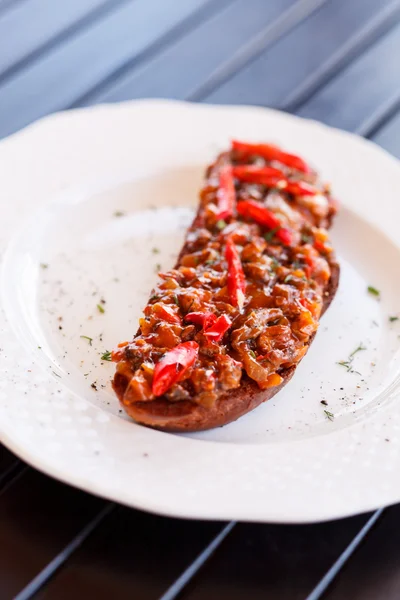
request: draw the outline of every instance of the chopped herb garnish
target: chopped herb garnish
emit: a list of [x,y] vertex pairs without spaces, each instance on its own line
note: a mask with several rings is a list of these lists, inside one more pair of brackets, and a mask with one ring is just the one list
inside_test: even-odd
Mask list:
[[299,261],[298,260],[294,260],[291,267],[294,270],[303,270],[304,272],[304,264],[303,264]]
[[92,344],[93,338],[89,337],[90,336],[81,335],[80,338],[85,339],[88,341],[90,346],[92,346]]
[[216,227],[219,231],[220,230],[224,229],[227,225],[226,221],[222,219],[221,219],[216,222]]
[[249,351],[251,356],[255,359],[256,359],[256,355],[254,351],[252,350]]
[[276,232],[281,228],[278,227],[274,228],[264,234],[264,239],[268,242],[270,242],[274,237],[276,233]]
[[38,349],[41,350],[43,348],[40,346],[38,346]]
[[399,317],[397,316],[389,316],[389,322],[395,322],[399,320]]
[[179,299],[177,295],[175,295],[177,294],[173,295],[173,299],[175,304],[178,306],[179,306]]
[[337,364],[346,368],[347,372],[356,373],[360,375],[361,375],[361,373],[353,369],[353,361],[354,357],[358,352],[363,351],[367,349],[361,342],[360,345],[352,352],[350,354],[347,360],[339,361],[338,360]]
[[357,352],[363,351],[367,349],[361,342],[360,345],[349,355],[349,359],[352,359]]
[[106,351],[102,354],[101,359],[101,360],[106,361],[110,361],[112,360],[112,356],[110,351]]
[[50,266],[46,263],[40,263],[40,267],[43,269],[46,269]]
[[159,299],[159,295],[155,294],[154,294],[150,297],[150,301],[154,300],[158,300]]
[[346,368],[348,372],[352,372],[351,361],[338,361],[337,364]]
[[302,233],[301,236],[301,241],[306,244],[308,243],[312,243],[313,241],[313,237],[311,235],[304,233]]
[[158,273],[160,272],[161,268],[161,264],[159,263],[158,262],[155,266],[155,272]]
[[61,378],[61,376],[53,370],[52,373],[59,378]]
[[284,280],[284,284],[285,283],[291,282],[290,281],[295,279],[296,278],[292,275],[290,274],[286,276]]
[[103,314],[104,312],[105,314],[105,310],[101,304],[97,304],[97,308],[99,312]]
[[272,258],[271,267],[270,265],[271,270],[275,271],[280,265],[279,261],[278,261],[274,258]]
[[122,211],[118,210],[113,213],[114,218],[115,217],[121,217],[125,216],[125,213]]
[[377,296],[375,297],[380,297],[380,291],[376,288],[370,285],[370,286],[367,287],[368,292],[372,295]]
[[153,247],[152,249],[152,253],[154,254],[158,254],[160,253],[160,249],[156,247]]
[[329,420],[332,421],[334,420],[334,414],[326,410],[324,410],[324,413]]

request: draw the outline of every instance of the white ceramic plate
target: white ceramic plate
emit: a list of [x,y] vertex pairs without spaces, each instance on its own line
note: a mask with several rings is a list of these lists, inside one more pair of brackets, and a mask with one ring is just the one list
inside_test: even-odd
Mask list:
[[[400,500],[400,360],[400,321],[389,321],[389,316],[400,315],[400,243],[398,225],[400,218],[400,172],[398,162],[377,147],[355,136],[267,109],[195,105],[165,101],[143,101],[54,115],[0,143],[1,245],[3,250],[1,333],[0,416],[3,442],[22,458],[44,472],[83,489],[146,510],[183,517],[290,522],[310,522],[353,514]],[[138,317],[156,278],[157,262],[164,268],[172,265],[195,207],[204,168],[232,137],[273,141],[307,158],[331,183],[343,207],[332,232],[342,267],[340,288],[311,349],[290,384],[272,400],[230,426],[198,434],[174,435],[153,431],[134,424],[120,410],[109,384],[115,366],[101,360],[101,354],[135,333]],[[354,356],[352,373],[336,363],[345,359],[361,344],[367,348]],[[368,284],[380,289],[380,301],[367,292]]]

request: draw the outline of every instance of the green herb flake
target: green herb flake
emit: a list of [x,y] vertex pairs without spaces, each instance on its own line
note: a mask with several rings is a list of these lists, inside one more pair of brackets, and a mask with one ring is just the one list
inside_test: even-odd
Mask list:
[[395,322],[399,320],[399,317],[397,316],[389,316],[389,322]]
[[270,269],[275,272],[280,265],[279,261],[278,261],[274,258],[272,258],[271,261]]
[[40,263],[40,267],[45,270],[46,269],[48,269],[49,265],[46,263]]
[[161,271],[161,264],[159,263],[158,262],[155,266],[155,272],[158,273]]
[[225,220],[221,219],[216,222],[216,228],[221,231],[222,230],[227,226],[227,224]]
[[160,249],[156,247],[153,247],[151,251],[152,251],[153,254],[158,254],[160,253]]
[[380,297],[380,291],[376,288],[370,285],[367,287],[367,291],[372,295],[376,297]]
[[337,364],[346,368],[348,372],[351,372],[352,368],[351,366],[351,362],[349,361],[338,361]]
[[249,351],[249,352],[251,356],[255,359],[256,359],[256,355],[254,351],[252,350]]
[[101,360],[106,361],[111,361],[112,359],[111,353],[110,351],[106,351],[102,354],[101,359]]
[[268,242],[272,241],[272,240],[277,232],[277,231],[281,228],[278,227],[274,228],[264,234],[264,239]]
[[347,360],[339,361],[338,360],[337,364],[346,368],[347,372],[354,373],[361,375],[361,373],[353,369],[353,361],[354,357],[358,352],[363,351],[367,349],[361,342],[358,347],[353,351],[350,354]]
[[367,349],[361,342],[360,345],[349,355],[349,359],[352,360],[352,359],[355,355],[357,353],[361,351],[363,351]]
[[105,313],[105,309],[104,308],[101,304],[97,304],[97,308],[99,312],[99,313],[103,314]]
[[93,338],[89,337],[90,336],[81,335],[80,338],[83,339],[87,340],[90,346],[92,346],[92,344]]
[[123,217],[125,216],[125,212],[124,212],[120,210],[116,210],[113,214],[114,217]]
[[334,414],[326,410],[323,411],[326,417],[331,421],[335,420],[334,419]]
[[179,299],[177,295],[175,295],[177,294],[173,295],[173,300],[176,305],[179,306]]
[[301,236],[301,240],[304,244],[308,244],[313,242],[313,238],[311,235],[304,233],[302,233]]

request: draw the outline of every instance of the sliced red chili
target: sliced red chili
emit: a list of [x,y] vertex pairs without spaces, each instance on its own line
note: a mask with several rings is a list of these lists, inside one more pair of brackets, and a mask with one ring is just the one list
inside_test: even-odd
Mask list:
[[252,219],[261,225],[269,229],[277,229],[276,233],[276,237],[286,245],[290,245],[292,238],[291,232],[287,229],[282,227],[279,219],[274,213],[258,202],[253,200],[245,200],[238,203],[237,212],[241,215]]
[[181,319],[172,308],[167,305],[159,303],[156,303],[153,307],[154,313],[156,316],[172,324],[181,324]]
[[222,167],[219,174],[219,188],[217,193],[218,205],[218,213],[215,217],[219,220],[224,220],[233,216],[236,200],[236,195],[231,165],[227,165]]
[[240,156],[244,158],[252,156],[260,156],[268,161],[277,161],[291,168],[307,173],[313,172],[312,170],[306,162],[298,156],[284,152],[278,146],[263,144],[251,144],[233,140],[232,143],[232,149],[236,151]]
[[216,322],[217,318],[215,314],[211,312],[193,312],[189,313],[185,316],[185,320],[194,324],[201,325],[205,329],[211,326]]
[[219,342],[227,331],[228,331],[232,324],[231,319],[227,315],[223,314],[218,318],[213,325],[204,330],[204,334],[210,341]]
[[315,240],[313,245],[316,250],[321,253],[325,253],[326,252],[326,248],[323,242],[319,240]]
[[230,297],[231,304],[238,307],[242,310],[245,298],[245,286],[246,288],[245,278],[239,254],[233,241],[230,237],[226,240],[225,255],[228,265],[228,272],[227,285]]
[[286,181],[285,185],[280,185],[278,182],[278,186],[286,192],[296,196],[296,195],[309,196],[314,196],[320,192],[314,187],[306,182],[300,181],[295,182],[287,180]]
[[250,183],[262,184],[271,187],[275,186],[280,180],[286,182],[286,178],[283,172],[272,167],[263,167],[261,168],[254,165],[239,165],[232,168],[233,176],[242,181]]
[[154,372],[152,387],[152,391],[155,396],[160,396],[166,393],[171,386],[181,380],[190,367],[194,364],[197,358],[199,349],[199,345],[193,341],[188,341],[180,344],[170,351],[166,353],[160,361],[156,364]]
[[311,276],[315,267],[315,263],[312,257],[310,256],[306,256],[304,259],[307,265],[304,270],[307,278],[309,279]]
[[292,195],[315,195],[320,192],[313,186],[304,181],[292,181],[287,178],[281,170],[270,167],[258,167],[254,165],[239,165],[232,168],[233,176],[244,182],[260,184],[270,187],[276,187]]

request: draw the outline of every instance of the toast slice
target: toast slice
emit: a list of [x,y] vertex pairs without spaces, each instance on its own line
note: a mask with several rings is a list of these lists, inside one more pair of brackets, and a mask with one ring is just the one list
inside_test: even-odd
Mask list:
[[320,318],[334,298],[339,281],[339,269],[327,231],[337,210],[337,203],[331,195],[330,187],[321,183],[315,171],[298,156],[288,154],[275,146],[234,141],[229,151],[221,154],[207,170],[197,214],[190,228],[174,269],[160,275],[160,281],[150,298],[133,341],[122,343],[111,355],[116,364],[113,387],[124,409],[138,423],[167,431],[183,432],[205,430],[232,422],[273,396],[288,383],[315,336]]

